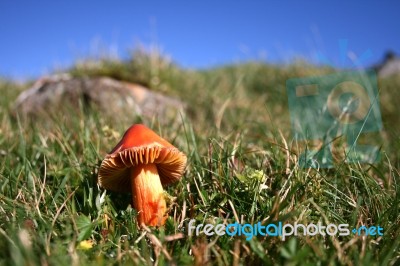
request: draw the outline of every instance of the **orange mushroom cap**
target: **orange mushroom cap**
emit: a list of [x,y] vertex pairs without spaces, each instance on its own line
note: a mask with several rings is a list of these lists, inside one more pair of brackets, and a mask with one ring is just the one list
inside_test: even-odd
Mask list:
[[164,186],[180,180],[186,165],[187,157],[170,143],[142,124],[137,124],[130,127],[126,132],[121,140],[111,152],[107,154],[100,167],[98,177],[98,182],[101,187],[112,191],[130,193],[131,189],[130,169],[140,164],[155,164],[159,173],[161,184]]

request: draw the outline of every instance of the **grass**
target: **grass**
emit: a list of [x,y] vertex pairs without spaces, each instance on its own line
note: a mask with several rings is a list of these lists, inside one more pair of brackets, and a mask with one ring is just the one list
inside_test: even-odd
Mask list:
[[[281,66],[252,62],[199,71],[182,69],[160,55],[137,52],[127,61],[108,60],[79,63],[68,71],[75,76],[92,76],[105,75],[146,85],[154,90],[179,97],[188,103],[189,109],[181,124],[172,126],[159,124],[155,119],[142,119],[144,123],[169,140],[188,155],[188,164],[185,174],[180,182],[165,189],[169,196],[169,217],[164,227],[139,230],[136,221],[137,212],[129,206],[130,195],[120,195],[100,189],[96,183],[98,169],[104,155],[113,148],[127,127],[138,121],[116,122],[82,110],[72,111],[66,115],[60,114],[50,121],[22,121],[13,115],[12,104],[19,92],[26,88],[28,84],[21,85],[9,80],[0,80],[0,250],[0,265],[125,265],[206,264],[227,265],[394,265],[400,261],[400,180],[399,176],[400,156],[399,94],[400,76],[379,80],[382,116],[384,128],[379,137],[381,141],[381,161],[375,164],[346,164],[339,161],[334,169],[302,169],[297,165],[298,144],[291,139],[285,82],[287,78],[331,73],[337,70],[327,67],[317,67],[303,63]],[[207,223],[292,223],[349,224],[349,228],[378,225],[384,228],[384,236],[292,236],[283,241],[278,237],[254,237],[248,242],[245,236],[188,236],[187,226],[190,219],[195,219],[196,224]]]

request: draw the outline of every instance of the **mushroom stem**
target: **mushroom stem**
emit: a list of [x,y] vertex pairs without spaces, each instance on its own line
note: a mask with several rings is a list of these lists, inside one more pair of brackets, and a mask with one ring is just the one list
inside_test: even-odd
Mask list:
[[139,225],[143,224],[153,226],[159,226],[164,224],[167,217],[166,212],[166,202],[163,194],[163,190],[157,168],[155,164],[143,164],[131,168],[131,183],[133,206],[138,212],[138,219]]

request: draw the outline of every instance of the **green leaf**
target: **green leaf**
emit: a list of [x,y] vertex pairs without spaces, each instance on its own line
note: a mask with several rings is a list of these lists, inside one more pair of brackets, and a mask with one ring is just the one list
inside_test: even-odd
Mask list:
[[86,215],[82,215],[78,217],[76,222],[79,233],[78,237],[78,241],[81,241],[86,239],[89,238],[92,233],[92,232],[94,225],[89,217],[85,216]]

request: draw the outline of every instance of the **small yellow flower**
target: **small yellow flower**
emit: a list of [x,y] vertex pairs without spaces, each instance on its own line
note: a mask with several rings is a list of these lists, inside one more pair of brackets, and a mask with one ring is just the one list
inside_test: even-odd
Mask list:
[[257,170],[246,166],[242,174],[236,173],[236,177],[243,183],[250,184],[252,181],[257,180],[261,182],[263,182],[266,180],[266,176],[262,170]]
[[80,242],[79,243],[77,249],[86,250],[91,249],[93,246],[93,241],[91,240],[84,240]]

